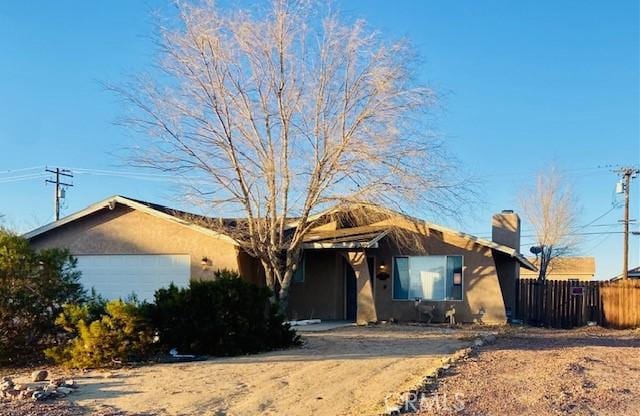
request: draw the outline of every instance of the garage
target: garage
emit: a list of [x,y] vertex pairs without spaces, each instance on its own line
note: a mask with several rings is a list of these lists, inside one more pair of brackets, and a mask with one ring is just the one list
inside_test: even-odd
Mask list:
[[134,292],[139,301],[152,301],[156,290],[162,287],[167,287],[171,282],[180,287],[187,286],[190,278],[190,256],[186,254],[133,254],[131,255],[77,255],[77,269],[82,272],[81,281],[84,287],[88,290],[95,288],[96,292],[107,299],[125,298]]

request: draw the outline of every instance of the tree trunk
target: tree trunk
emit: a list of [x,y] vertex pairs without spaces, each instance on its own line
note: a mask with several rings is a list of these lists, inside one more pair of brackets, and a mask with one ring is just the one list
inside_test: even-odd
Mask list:
[[275,304],[277,301],[277,293],[275,285],[275,278],[273,266],[267,262],[263,260],[261,261],[265,274],[265,284],[271,291],[271,295],[270,300],[271,304]]

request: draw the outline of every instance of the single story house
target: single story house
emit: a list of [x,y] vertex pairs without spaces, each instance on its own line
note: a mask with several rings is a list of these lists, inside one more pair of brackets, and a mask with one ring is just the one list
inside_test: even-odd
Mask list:
[[[549,265],[546,278],[549,280],[568,280],[589,281],[594,279],[596,268],[595,257],[559,257],[552,260],[551,264]],[[538,278],[538,272],[526,269],[521,269],[520,278],[529,278],[534,279]],[[528,260],[537,267],[539,267],[539,258],[529,258]]]
[[[520,253],[520,218],[510,210],[493,215],[492,240],[483,239],[445,227],[386,210],[374,221],[364,224],[351,221],[342,208],[340,216],[334,209],[315,216],[318,225],[305,237],[303,259],[290,287],[288,314],[293,319],[318,318],[328,320],[352,320],[361,323],[393,319],[402,321],[419,320],[421,316],[415,300],[422,299],[421,307],[433,307],[434,321],[444,320],[444,312],[454,306],[457,321],[505,322],[515,309],[517,281],[521,268],[535,270],[535,266]],[[242,250],[233,238],[204,226],[191,215],[160,205],[115,195],[85,209],[25,234],[35,248],[67,247],[77,259],[85,286],[91,286],[108,298],[124,297],[134,291],[140,299],[152,299],[155,290],[172,282],[185,286],[190,279],[209,279],[215,270],[224,268],[238,271],[243,278],[258,284],[264,284],[263,272],[258,262]],[[415,244],[400,244],[400,235],[411,236]]]
[[[633,268],[632,268],[628,270],[628,278],[631,279],[640,279],[640,266],[637,267]],[[610,279],[610,281],[614,281],[623,280],[622,273]]]

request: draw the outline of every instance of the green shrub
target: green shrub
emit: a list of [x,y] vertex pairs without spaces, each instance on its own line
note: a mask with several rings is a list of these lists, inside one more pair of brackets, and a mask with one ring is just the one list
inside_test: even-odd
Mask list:
[[216,355],[237,355],[287,347],[299,343],[299,338],[284,321],[284,317],[278,312],[277,305],[271,305],[269,301],[270,293],[269,289],[257,286],[240,279],[237,274],[223,270],[215,273],[215,281],[191,281],[189,288],[180,289],[172,285],[168,288],[158,290],[155,295],[155,303],[146,306],[149,319],[159,336],[160,345],[166,349],[177,348],[180,353],[186,353]]
[[65,303],[82,301],[84,292],[79,282],[80,273],[75,269],[76,261],[67,250],[55,249],[36,251],[31,248],[26,240],[0,227],[0,364],[15,364],[25,362],[37,356],[54,338],[54,321]]
[[47,349],[44,354],[57,363],[74,368],[90,368],[107,367],[144,359],[150,354],[152,345],[152,332],[144,319],[141,306],[135,302],[129,301],[116,300],[105,303],[99,300],[79,305],[75,304],[65,305],[64,310],[56,320],[56,324],[63,328],[71,337],[65,344]]

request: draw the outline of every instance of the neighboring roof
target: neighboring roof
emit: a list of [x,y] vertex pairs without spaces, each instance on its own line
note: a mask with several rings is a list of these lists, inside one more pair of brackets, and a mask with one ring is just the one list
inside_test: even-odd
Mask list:
[[[631,278],[640,278],[640,266],[636,267],[628,270],[628,277]],[[614,281],[622,279],[622,275],[620,274],[609,280]]]
[[159,218],[174,222],[210,236],[228,241],[233,244],[238,244],[229,236],[196,224],[194,222],[184,218],[185,216],[196,217],[204,219],[209,217],[200,216],[182,211],[171,209],[165,206],[122,196],[116,195],[93,204],[82,210],[65,217],[59,220],[35,229],[23,235],[23,238],[30,239],[97,212],[106,209],[113,209],[116,204],[121,204],[135,210],[141,211]]
[[[594,257],[564,257],[560,258],[557,258],[552,261],[548,272],[548,276],[558,275],[567,276],[573,276],[585,275],[594,276],[596,267]],[[521,271],[521,276],[537,276],[537,273],[527,270]],[[538,266],[538,258],[527,258],[531,263]]]
[[361,226],[342,229],[330,230],[312,231],[305,236],[303,242],[303,247],[308,249],[331,248],[377,248],[379,240],[386,236],[389,231],[388,227],[370,226]]
[[[529,261],[526,257],[513,248],[503,245],[462,232],[417,218],[386,208],[375,206],[367,206],[367,208],[376,210],[397,216],[403,217],[415,223],[420,224],[426,228],[454,235],[473,242],[477,244],[497,251],[516,259],[524,268],[537,272],[536,266]],[[310,221],[317,220],[326,215],[332,214],[348,208],[338,206],[315,215],[309,218]],[[294,228],[299,224],[296,220],[288,224],[288,228]]]

